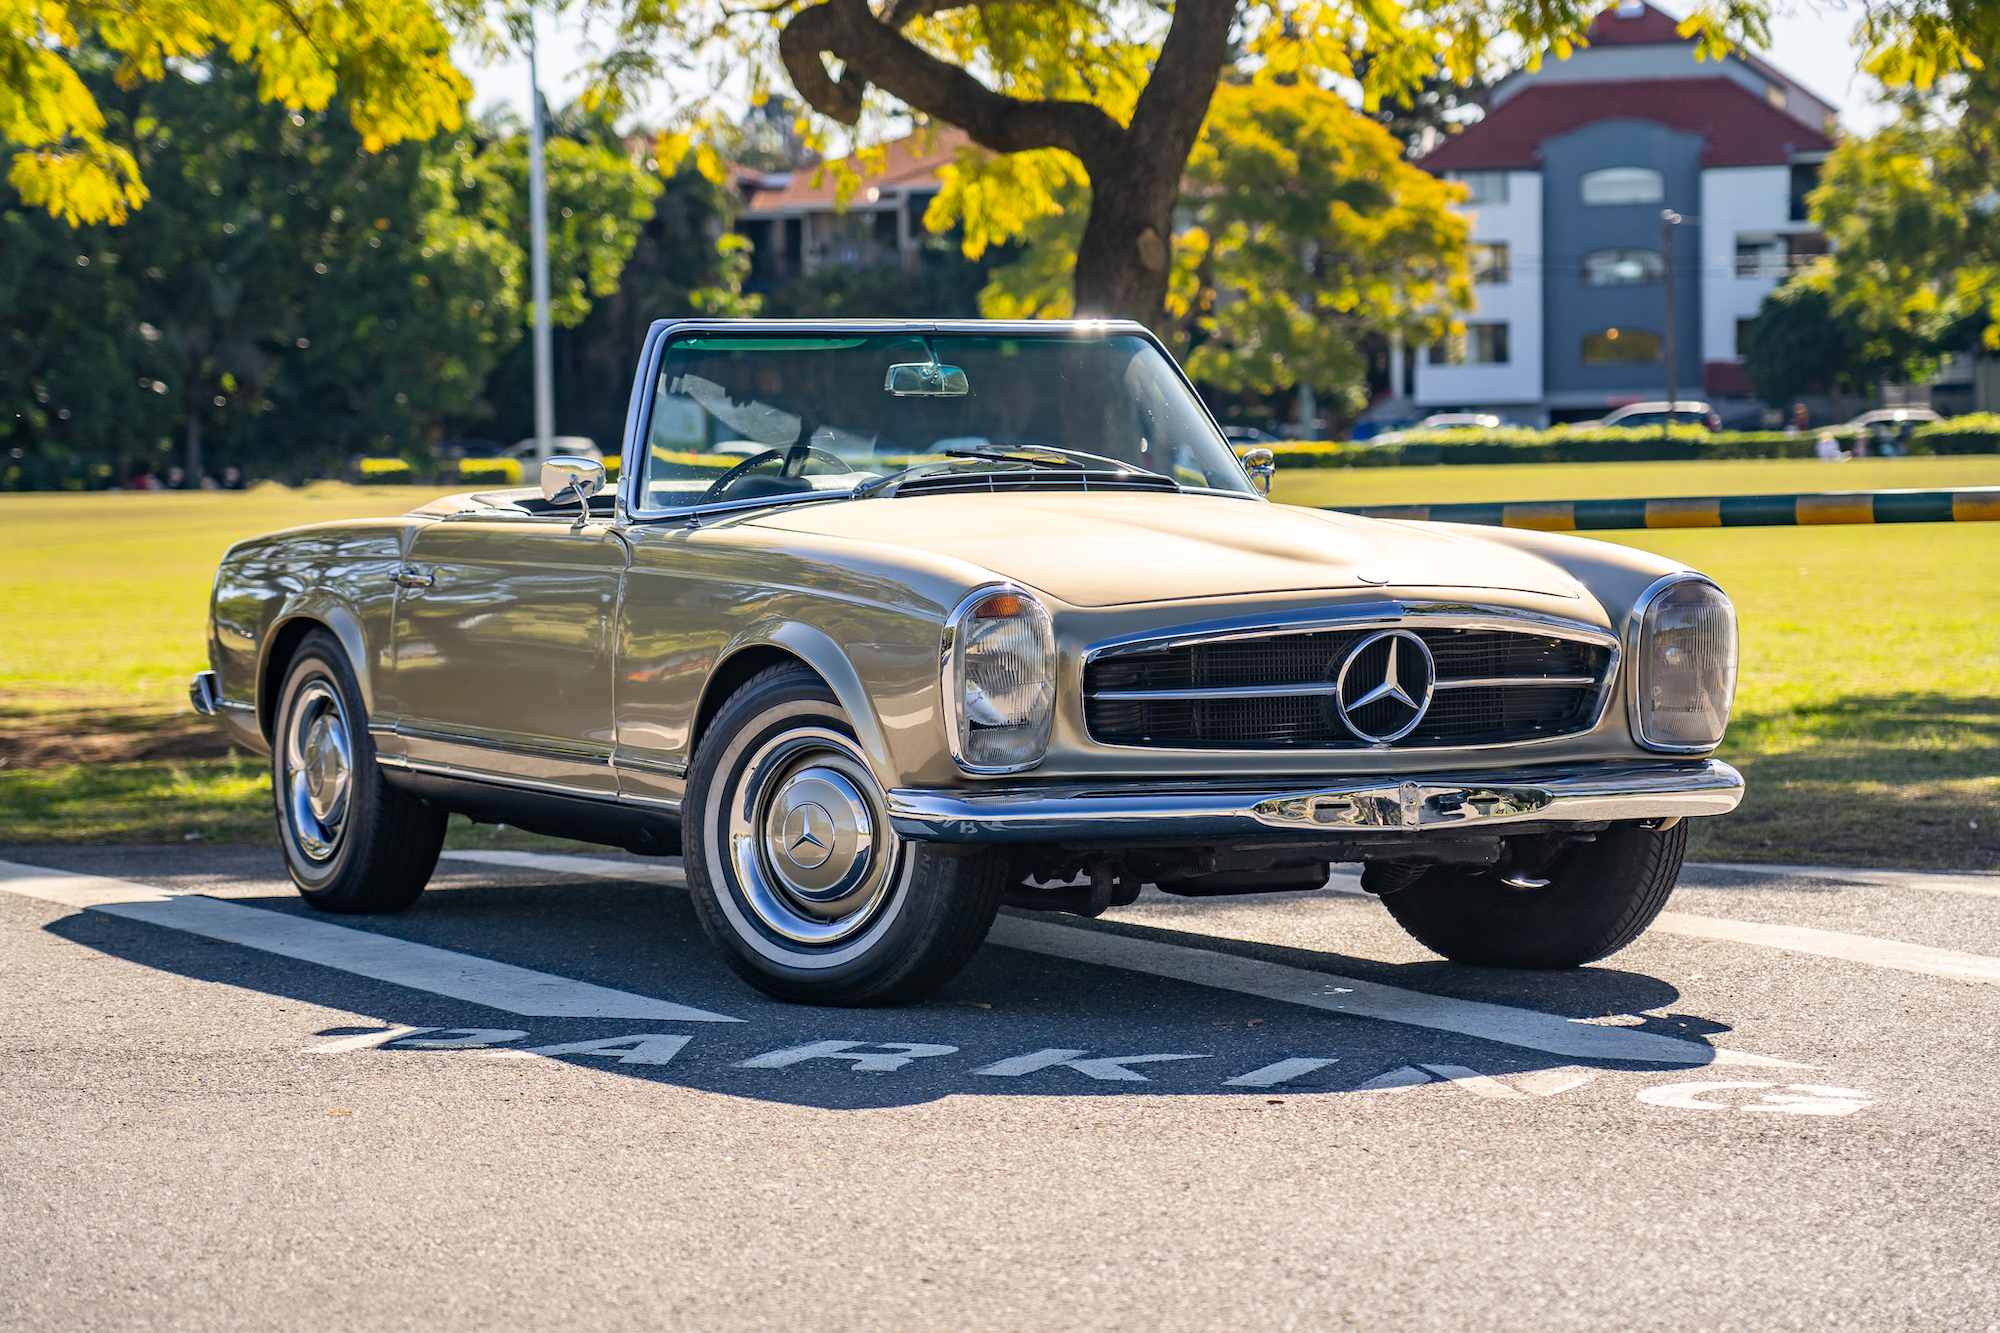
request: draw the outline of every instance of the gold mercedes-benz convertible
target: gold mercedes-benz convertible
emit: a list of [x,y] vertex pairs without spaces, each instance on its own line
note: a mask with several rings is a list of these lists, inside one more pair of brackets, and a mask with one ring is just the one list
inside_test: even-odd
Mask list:
[[1610,955],[1647,928],[1676,882],[1691,818],[1734,809],[1742,779],[1712,755],[1729,717],[1738,657],[1733,606],[1710,580],[1669,560],[1606,542],[1530,532],[1366,519],[1269,503],[1269,453],[1238,459],[1171,357],[1141,325],[1120,323],[678,321],[653,325],[635,377],[616,488],[597,459],[554,459],[536,489],[457,495],[396,518],[312,525],[238,543],[223,559],[213,594],[209,670],[194,679],[194,702],[271,760],[277,824],[291,873],[308,903],[331,912],[392,912],[414,903],[435,867],[449,814],[683,858],[707,934],[747,982],[777,997],[838,1005],[905,1002],[942,984],[972,956],[1002,904],[1095,916],[1147,886],[1191,896],[1319,889],[1334,862],[1365,864],[1361,882],[1424,945],[1467,965],[1560,969]]

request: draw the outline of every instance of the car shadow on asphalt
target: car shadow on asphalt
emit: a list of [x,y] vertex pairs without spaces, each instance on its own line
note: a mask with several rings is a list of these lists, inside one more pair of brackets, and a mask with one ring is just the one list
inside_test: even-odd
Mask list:
[[[505,882],[443,888],[397,916],[329,918],[290,895],[229,898],[234,903],[493,960],[632,995],[666,1000],[738,1022],[528,1016],[153,924],[83,910],[46,927],[55,936],[145,967],[330,1009],[350,1020],[268,1032],[271,1050],[327,1059],[484,1061],[551,1058],[635,1080],[823,1109],[907,1106],[957,1095],[1096,1096],[1344,1094],[1387,1084],[1477,1074],[1500,1080],[1558,1070],[1690,1068],[1689,1062],[1587,1059],[1425,1027],[1420,1021],[1380,1021],[989,942],[943,989],[913,1005],[875,1009],[823,1008],[774,1002],[740,982],[706,943],[685,892],[650,885],[515,875]],[[1259,944],[1146,926],[1059,918],[1065,926],[1244,958],[1441,997],[1632,1029],[1706,1046],[1727,1024],[1671,1010],[1681,993],[1664,978],[1603,966],[1554,973],[1465,968],[1442,961],[1393,963],[1337,953]],[[431,1029],[387,1041],[398,1027]]]

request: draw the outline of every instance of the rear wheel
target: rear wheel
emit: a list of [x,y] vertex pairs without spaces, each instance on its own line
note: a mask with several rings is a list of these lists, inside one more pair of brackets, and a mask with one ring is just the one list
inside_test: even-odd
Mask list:
[[1434,867],[1404,887],[1382,892],[1383,903],[1400,925],[1425,946],[1455,962],[1478,966],[1538,969],[1570,968],[1601,959],[1622,949],[1642,934],[1664,907],[1679,876],[1689,833],[1684,819],[1664,830],[1628,824],[1611,827],[1591,842],[1570,847],[1534,873],[1541,886],[1517,887],[1503,882],[1504,870],[1469,871],[1458,867]]
[[917,999],[945,983],[969,960],[992,925],[1005,883],[1006,857],[993,851],[950,857],[893,833],[885,800],[835,696],[817,676],[802,667],[781,665],[756,675],[725,703],[699,745],[689,779],[683,830],[688,881],[705,933],[746,982],[779,999],[833,1005],[889,1005]]
[[286,669],[278,703],[272,755],[272,781],[280,841],[291,876],[306,901],[320,910],[342,913],[399,912],[416,901],[435,867],[449,816],[386,786],[376,764],[359,687],[342,646],[330,633],[316,629],[304,639]]

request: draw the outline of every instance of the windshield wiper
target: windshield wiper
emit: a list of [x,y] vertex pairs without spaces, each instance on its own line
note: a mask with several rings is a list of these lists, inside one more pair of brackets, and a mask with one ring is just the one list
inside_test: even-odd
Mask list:
[[[1120,460],[1076,450],[1033,444],[1016,447],[951,449],[943,452],[946,459],[1020,464],[1032,470],[1059,472],[1065,474],[1090,472],[1089,464],[1102,464],[1120,473],[1163,480],[1179,489],[1179,483],[1162,474]],[[949,462],[932,461],[917,464],[855,488],[850,494],[855,500],[892,495],[902,482],[921,472],[951,466]]]
[[1126,461],[1078,450],[1038,444],[1030,444],[1007,449],[957,449],[945,451],[948,456],[1043,464],[1053,461],[1065,463],[1080,470],[1087,470],[1086,464],[1104,464],[1116,471],[1173,480],[1163,474]]

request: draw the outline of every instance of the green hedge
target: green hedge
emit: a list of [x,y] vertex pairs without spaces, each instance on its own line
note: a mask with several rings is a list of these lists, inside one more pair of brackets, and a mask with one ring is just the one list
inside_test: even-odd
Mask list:
[[[1819,429],[1794,435],[1781,431],[1708,432],[1695,427],[1626,429],[1602,428],[1579,430],[1506,427],[1489,430],[1403,432],[1393,444],[1337,442],[1272,445],[1280,468],[1328,468],[1424,465],[1468,465],[1813,458]],[[1972,414],[1917,428],[1908,445],[1912,455],[2000,452],[2000,414]],[[1835,435],[1853,434],[1836,428]]]
[[457,469],[458,481],[477,485],[513,487],[523,483],[523,469],[520,460],[504,458],[487,459],[464,459],[459,461]]
[[1953,454],[1972,454],[2000,452],[2000,414],[1988,412],[1975,412],[1921,425],[1911,433],[1910,453]]

